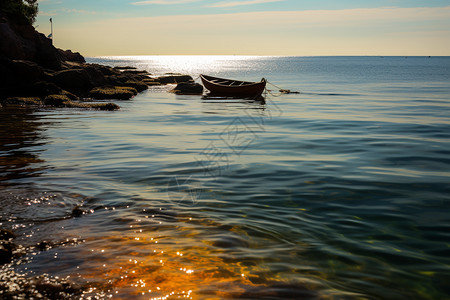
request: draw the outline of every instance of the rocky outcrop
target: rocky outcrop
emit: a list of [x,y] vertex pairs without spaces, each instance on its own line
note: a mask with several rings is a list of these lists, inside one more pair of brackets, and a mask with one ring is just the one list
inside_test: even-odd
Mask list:
[[199,94],[201,86],[195,84],[191,76],[178,74],[169,74],[159,77],[153,77],[146,71],[138,70],[132,67],[118,67],[114,68],[96,64],[88,64],[80,53],[58,49],[53,46],[51,40],[35,30],[33,26],[23,23],[15,23],[4,14],[0,12],[0,105],[31,105],[61,107],[83,107],[99,109],[118,109],[117,105],[111,103],[95,105],[85,103],[86,100],[101,100],[110,99],[127,100],[151,86],[189,82],[187,85],[179,85],[178,91],[186,93]]
[[182,95],[201,95],[203,92],[203,87],[201,84],[193,82],[180,82],[182,83],[178,83],[176,87],[171,91],[175,93],[175,94]]
[[73,52],[70,50],[66,50],[58,49],[60,58],[63,61],[67,61],[80,63],[84,63],[86,62],[83,56],[78,52]]

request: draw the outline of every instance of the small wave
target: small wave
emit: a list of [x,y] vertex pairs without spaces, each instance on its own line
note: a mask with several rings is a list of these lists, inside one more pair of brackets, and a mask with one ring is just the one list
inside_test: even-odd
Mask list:
[[340,93],[320,93],[306,92],[302,92],[300,93],[306,95],[323,96],[350,96],[348,97],[357,96],[363,96],[362,94],[358,94]]

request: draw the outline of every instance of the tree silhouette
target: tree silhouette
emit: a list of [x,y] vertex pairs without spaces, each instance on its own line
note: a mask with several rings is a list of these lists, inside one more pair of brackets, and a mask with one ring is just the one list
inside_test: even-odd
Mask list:
[[37,0],[0,0],[0,12],[3,12],[15,22],[21,24],[32,24],[35,22],[38,11],[38,5]]

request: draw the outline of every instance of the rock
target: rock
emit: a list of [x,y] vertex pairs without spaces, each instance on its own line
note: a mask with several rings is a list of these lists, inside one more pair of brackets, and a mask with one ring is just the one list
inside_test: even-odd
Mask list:
[[75,95],[67,91],[63,90],[58,94],[63,95],[67,96],[70,100],[79,100],[79,98]]
[[37,64],[35,62],[22,60],[13,60],[10,65],[11,72],[10,76],[14,76],[19,86],[23,86],[32,84],[38,81],[42,78],[44,74],[42,68]]
[[59,56],[62,61],[67,61],[80,63],[84,63],[86,62],[83,56],[78,52],[73,52],[70,50],[66,50],[58,49],[59,52]]
[[119,70],[134,70],[138,69],[136,67],[126,66],[118,66],[114,67],[114,69]]
[[13,252],[15,249],[15,244],[9,241],[0,241],[0,265],[7,263],[9,263],[12,259],[14,255],[13,256]]
[[116,86],[118,85],[122,85],[129,80],[129,77],[122,75],[112,75],[107,77],[108,80],[110,85]]
[[50,82],[42,81],[38,81],[33,84],[28,90],[29,94],[34,96],[43,97],[44,97],[51,94],[61,94],[63,90],[55,84]]
[[46,105],[58,107],[64,106],[65,102],[67,102],[71,100],[65,95],[48,95],[44,100],[44,104]]
[[122,85],[126,87],[131,87],[136,89],[139,92],[141,92],[148,89],[148,85],[145,83],[141,81],[127,81]]
[[46,241],[43,241],[36,244],[36,248],[40,250],[40,251],[44,251],[48,250],[52,248],[52,244],[50,242]]
[[108,78],[105,75],[105,73],[110,73],[106,71],[107,69],[99,67],[99,65],[91,64],[85,64],[80,66],[81,67],[87,72],[90,81],[93,86],[103,86],[108,84],[109,82]]
[[162,76],[157,78],[157,81],[161,83],[162,84],[174,84],[182,82],[187,82],[194,81],[192,77],[188,75],[171,75],[167,76]]
[[201,95],[203,92],[203,87],[201,84],[193,82],[181,82],[183,83],[178,83],[177,85],[172,91],[177,94],[182,95]]
[[145,83],[149,86],[160,86],[161,84],[160,82],[156,82],[152,81],[154,82],[148,81],[144,81],[144,83]]
[[36,48],[36,55],[34,60],[39,64],[44,67],[49,68],[55,70],[61,70],[61,58],[60,60],[58,49],[53,46],[51,40],[44,35],[35,31],[33,27],[34,32],[37,37],[35,38]]
[[150,75],[147,71],[143,70],[126,70],[121,72],[123,73],[121,74],[130,75],[141,75],[146,76]]
[[[11,65],[11,61],[5,58],[0,57],[0,88],[4,88],[8,87],[11,83],[11,72],[12,74]],[[1,36],[0,38],[1,40]]]
[[54,73],[52,77],[52,81],[57,85],[65,90],[66,90],[77,95],[82,95],[86,94],[94,87],[90,80],[88,72],[84,69],[67,69],[69,70],[64,70]]
[[154,86],[161,85],[161,83],[154,78],[150,78],[148,77],[142,80],[142,82],[143,82],[149,86]]
[[90,108],[95,109],[111,111],[120,109],[120,106],[114,103],[108,102],[110,103],[95,103],[89,104]]
[[79,206],[77,206],[73,208],[72,213],[72,217],[79,217],[83,215],[84,213],[85,215],[85,210],[84,210]]
[[0,229],[0,240],[8,240],[16,238],[16,236],[11,230],[5,229]]
[[23,44],[24,40],[16,33],[6,16],[0,15],[0,40],[2,41],[0,44],[0,55],[12,59],[27,59],[25,52]]
[[95,66],[103,75],[107,76],[120,75],[121,73],[121,72],[115,69],[108,66],[101,65],[95,64],[88,64]]
[[0,103],[7,105],[25,105],[29,106],[36,105],[38,106],[43,104],[40,98],[36,97],[10,97],[0,101],[2,102]]
[[[114,103],[109,103],[111,102],[105,103],[85,103],[69,101],[68,102],[64,102],[64,106],[70,108],[78,108],[89,109],[104,110],[111,111],[120,109],[120,106]],[[77,214],[77,210],[75,208],[72,212],[72,214]]]
[[99,87],[95,88],[90,91],[89,95],[91,98],[99,100],[112,99],[127,100],[131,98],[138,93],[136,89],[128,87],[120,87],[117,86],[113,87]]

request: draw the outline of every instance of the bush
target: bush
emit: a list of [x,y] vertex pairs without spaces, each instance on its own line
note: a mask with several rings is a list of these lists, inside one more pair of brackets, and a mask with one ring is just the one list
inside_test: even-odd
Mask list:
[[0,12],[4,13],[15,21],[20,24],[28,24],[32,25],[35,21],[38,13],[38,5],[37,0],[0,0]]

